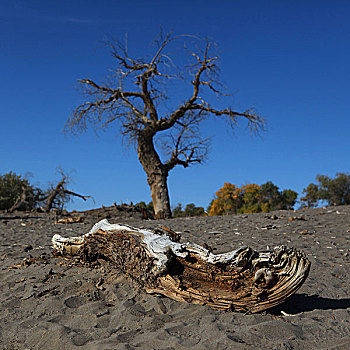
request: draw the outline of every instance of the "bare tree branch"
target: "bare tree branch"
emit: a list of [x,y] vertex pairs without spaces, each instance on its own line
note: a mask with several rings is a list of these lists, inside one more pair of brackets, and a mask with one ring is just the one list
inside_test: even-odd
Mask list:
[[172,132],[165,138],[165,142],[163,142],[162,147],[167,151],[169,158],[167,162],[165,162],[165,168],[168,172],[173,169],[176,165],[180,165],[185,168],[192,164],[196,163],[199,164],[206,158],[208,151],[210,138],[203,138],[200,136],[199,127],[200,122],[206,117],[201,113],[196,113],[190,112],[183,121],[177,121],[177,127],[174,127]]
[[264,129],[265,122],[264,119],[257,114],[254,109],[249,109],[244,112],[240,112],[232,111],[231,109],[217,110],[208,106],[202,105],[193,105],[189,108],[192,110],[196,110],[208,112],[217,116],[228,116],[233,124],[236,125],[237,121],[237,117],[245,117],[248,121],[248,126],[252,131],[257,132]]

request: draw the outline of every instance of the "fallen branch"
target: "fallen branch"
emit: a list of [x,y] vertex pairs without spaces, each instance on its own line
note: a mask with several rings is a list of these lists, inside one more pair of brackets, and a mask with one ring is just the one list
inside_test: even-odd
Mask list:
[[80,237],[64,238],[59,235],[54,235],[52,239],[53,246],[56,250],[65,255],[77,255],[87,262],[92,262],[98,259],[103,258],[137,282],[146,292],[162,294],[177,301],[206,305],[215,309],[237,311],[253,313],[268,309],[280,304],[297,291],[307,278],[310,268],[310,263],[303,253],[292,248],[281,246],[268,251],[257,252],[248,247],[241,247],[234,251],[216,255],[196,244],[173,242],[169,237],[156,234],[152,231],[134,228],[126,225],[109,224],[107,220],[103,220],[93,226],[90,232]]

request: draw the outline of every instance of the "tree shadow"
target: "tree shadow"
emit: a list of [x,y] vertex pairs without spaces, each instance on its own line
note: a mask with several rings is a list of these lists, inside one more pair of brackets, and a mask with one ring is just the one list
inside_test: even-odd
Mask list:
[[316,295],[298,294],[294,294],[289,298],[282,304],[270,310],[274,314],[279,314],[283,311],[289,314],[296,314],[316,310],[325,310],[332,309],[330,310],[341,309],[345,309],[350,308],[350,298],[340,299],[332,299],[328,298],[320,297]]

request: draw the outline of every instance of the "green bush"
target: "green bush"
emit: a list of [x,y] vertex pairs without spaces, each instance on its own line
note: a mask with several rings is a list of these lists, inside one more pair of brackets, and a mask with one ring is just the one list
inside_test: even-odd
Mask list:
[[172,213],[173,215],[173,217],[187,217],[204,216],[206,215],[205,211],[203,207],[198,207],[193,203],[187,204],[184,211],[183,209],[182,211],[182,205],[181,203],[177,203],[179,204],[174,208]]
[[145,201],[142,201],[137,203],[136,202],[135,206],[138,206],[143,209],[148,210],[152,213],[154,212],[153,202],[151,200],[147,205]]
[[11,208],[15,203],[18,198],[20,198],[24,191],[28,202],[28,206],[27,211],[33,208],[35,204],[34,195],[35,190],[29,183],[27,179],[21,178],[23,177],[12,172],[10,172],[0,176],[0,210],[7,210]]

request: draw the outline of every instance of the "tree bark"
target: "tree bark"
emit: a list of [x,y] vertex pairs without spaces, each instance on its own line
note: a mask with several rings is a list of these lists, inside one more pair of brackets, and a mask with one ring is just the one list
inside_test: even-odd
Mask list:
[[53,203],[56,197],[59,193],[59,192],[63,190],[65,182],[65,179],[63,179],[57,184],[56,188],[52,189],[52,190],[48,195],[45,203],[44,210],[45,212],[49,212],[52,209]]
[[170,205],[169,193],[167,183],[168,172],[161,160],[154,146],[154,140],[153,142],[154,133],[150,132],[144,132],[138,136],[137,145],[137,149],[139,160],[147,176],[148,185],[150,186],[151,194],[154,210],[155,218],[158,219],[170,218],[172,215]]
[[169,196],[167,184],[167,174],[164,174],[164,172],[160,172],[158,173],[153,173],[148,176],[147,180],[151,190],[151,195],[156,219],[162,219],[171,217],[170,201]]

